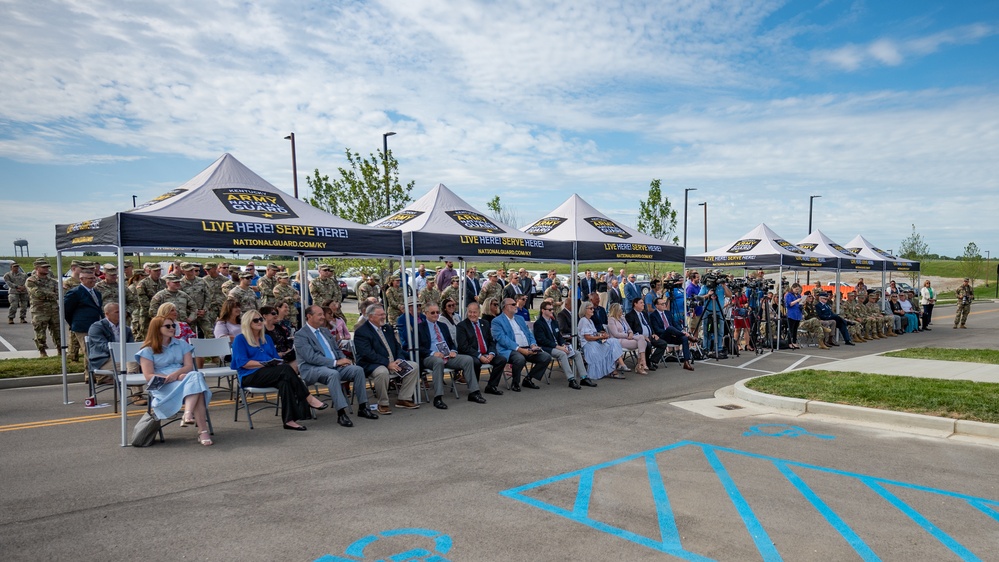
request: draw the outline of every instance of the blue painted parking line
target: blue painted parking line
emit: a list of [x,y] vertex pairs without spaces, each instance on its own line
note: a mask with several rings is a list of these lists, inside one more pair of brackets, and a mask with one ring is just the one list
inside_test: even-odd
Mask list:
[[[999,523],[999,501],[930,487],[762,455],[730,448],[695,442],[682,441],[675,444],[630,455],[588,467],[547,478],[500,492],[504,496],[653,550],[669,554],[685,560],[707,560],[705,556],[687,549],[682,543],[680,530],[658,457],[680,449],[698,449],[741,519],[746,532],[763,560],[781,560],[782,556],[764,525],[725,464],[731,456],[765,461],[805,499],[827,523],[833,532],[864,561],[880,560],[875,548],[862,539],[858,529],[852,528],[805,480],[810,471],[852,479],[865,485],[876,494],[866,501],[883,501],[903,514],[928,536],[937,541],[963,560],[980,560],[980,555],[932,523],[928,517],[890,492],[889,487],[918,491],[964,502],[986,515],[991,523]],[[647,536],[601,521],[590,512],[596,472],[640,459],[644,463],[652,500],[655,505],[659,536]],[[578,478],[575,501],[571,510],[538,499],[529,495],[533,491],[551,484]]]
[[824,440],[833,440],[836,436],[814,433],[810,432],[800,427],[787,424],[775,424],[762,424],[750,427],[749,431],[745,432],[743,436],[787,437],[794,438],[800,436],[809,436]]

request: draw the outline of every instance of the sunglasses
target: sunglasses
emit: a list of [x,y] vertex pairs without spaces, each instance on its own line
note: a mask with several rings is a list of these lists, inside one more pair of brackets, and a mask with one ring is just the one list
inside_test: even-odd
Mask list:
[[258,323],[263,322],[263,318],[261,317],[255,317],[257,318],[253,318],[252,321],[254,323]]
[[441,313],[438,311],[429,311],[425,314],[430,315],[438,315]]
[[163,328],[170,330],[172,330],[176,328],[175,324],[163,324],[162,327]]

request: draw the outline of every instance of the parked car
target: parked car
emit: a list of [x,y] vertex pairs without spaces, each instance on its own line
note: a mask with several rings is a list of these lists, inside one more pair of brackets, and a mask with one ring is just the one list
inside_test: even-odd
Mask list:
[[11,271],[12,266],[15,262],[11,260],[0,260],[0,306],[9,307],[9,291],[5,281],[2,279],[5,274]]

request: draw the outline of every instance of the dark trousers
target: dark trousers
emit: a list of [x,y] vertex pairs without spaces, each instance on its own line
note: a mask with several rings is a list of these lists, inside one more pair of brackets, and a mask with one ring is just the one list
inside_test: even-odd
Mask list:
[[525,368],[527,362],[531,362],[533,365],[528,374],[528,377],[537,380],[541,379],[551,360],[551,356],[546,352],[540,350],[533,355],[526,357],[518,351],[511,351],[509,360],[512,370],[513,385],[519,386],[523,369]]
[[280,364],[259,369],[241,379],[241,386],[246,387],[277,387],[283,422],[286,423],[310,417],[309,407],[306,400],[309,392],[305,384],[294,370],[288,364]]
[[846,343],[852,341],[849,335],[846,322],[841,316],[835,314],[834,313],[830,319],[834,321],[838,330]]
[[[496,388],[501,381],[504,369],[508,361],[499,355],[495,355],[489,365],[491,370],[487,385],[487,387],[491,387]],[[474,369],[474,373],[477,379],[483,365],[478,357],[473,357]]]
[[923,305],[922,322],[923,329],[931,324],[932,313],[934,305],[932,304]]
[[787,318],[788,332],[789,339],[789,343],[797,344],[797,335],[799,327],[801,321],[789,318]]
[[661,341],[665,339],[666,343],[674,345],[681,344],[684,361],[691,361],[691,356],[689,350],[689,338],[682,332],[671,326],[668,326],[665,331],[665,336],[659,340]]
[[646,364],[651,367],[657,365],[662,359],[668,347],[668,343],[662,338],[651,339],[651,336],[648,340],[649,345],[647,346],[646,353]]

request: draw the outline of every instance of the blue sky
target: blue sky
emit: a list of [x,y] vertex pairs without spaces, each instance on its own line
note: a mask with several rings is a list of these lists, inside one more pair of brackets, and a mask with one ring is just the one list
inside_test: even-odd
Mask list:
[[612,3],[580,0],[569,2],[310,2],[306,1],[125,3],[102,0],[2,0],[0,4],[0,203],[8,211],[0,226],[0,254],[11,253],[13,238],[28,238],[33,255],[54,253],[54,224],[104,216],[180,185],[227,151],[276,186],[291,192],[289,131],[296,131],[301,191],[313,168],[332,175],[344,162],[344,147],[366,153],[380,149],[382,132],[397,131],[389,140],[405,181],[416,180],[415,199],[440,181],[480,208],[497,193],[525,225],[541,217],[575,192],[615,219],[633,225],[651,179],[658,178],[675,206],[682,207],[683,187],[698,188],[691,195],[688,239],[691,250],[704,249],[700,202],[709,202],[708,246],[713,249],[764,222],[789,241],[807,235],[809,195],[823,195],[815,201],[814,226],[841,244],[861,233],[881,248],[895,249],[914,224],[936,254],[958,255],[969,241],[988,251],[999,230],[999,2],[696,0]]

